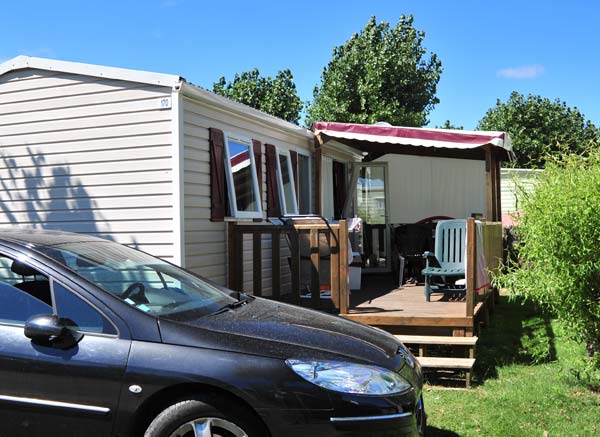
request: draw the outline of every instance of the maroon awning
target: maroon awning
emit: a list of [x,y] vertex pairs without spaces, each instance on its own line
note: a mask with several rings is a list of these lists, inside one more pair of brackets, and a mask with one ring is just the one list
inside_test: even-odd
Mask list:
[[403,127],[380,124],[369,125],[361,124],[329,122],[314,122],[312,128],[319,141],[324,143],[333,139],[376,157],[391,153],[478,159],[485,159],[484,148],[490,148],[498,150],[503,158],[510,159],[512,155],[512,146],[509,136],[505,132],[487,131],[472,131]]

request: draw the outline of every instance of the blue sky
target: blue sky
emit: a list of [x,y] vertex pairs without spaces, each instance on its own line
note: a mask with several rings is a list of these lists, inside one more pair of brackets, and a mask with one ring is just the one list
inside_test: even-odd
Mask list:
[[106,1],[22,1],[3,2],[0,18],[0,60],[6,60],[19,54],[177,74],[196,84],[209,88],[221,75],[229,79],[236,73],[257,67],[265,75],[275,75],[278,69],[291,68],[302,100],[309,99],[334,46],[342,44],[354,33],[362,29],[370,16],[395,24],[401,14],[415,14],[415,27],[426,32],[425,47],[440,56],[444,69],[438,88],[440,103],[430,115],[430,126],[440,125],[447,119],[470,130],[497,99],[506,100],[512,90],[565,100],[571,106],[576,106],[596,124],[600,126],[599,43],[600,6],[592,1],[519,1],[449,0],[443,1],[363,0],[286,2],[282,1],[237,1],[205,2],[188,0]]

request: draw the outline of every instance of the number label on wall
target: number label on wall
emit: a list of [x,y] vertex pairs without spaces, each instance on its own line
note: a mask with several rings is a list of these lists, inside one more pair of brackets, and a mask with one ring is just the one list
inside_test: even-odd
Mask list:
[[163,98],[159,99],[159,108],[162,109],[170,109],[172,105],[170,96],[165,98]]

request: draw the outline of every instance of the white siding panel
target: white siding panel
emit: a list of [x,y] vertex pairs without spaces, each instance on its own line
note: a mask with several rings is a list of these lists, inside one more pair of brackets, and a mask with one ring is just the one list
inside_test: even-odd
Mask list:
[[159,99],[152,97],[151,98],[141,99],[90,106],[70,107],[64,108],[13,114],[2,114],[0,117],[0,124],[2,125],[61,120],[70,120],[88,117],[111,116],[118,114],[136,114],[149,111],[166,113],[165,117],[170,118],[168,111],[158,109],[158,105]]
[[[119,150],[118,152],[113,150],[105,151],[92,151],[83,150],[75,152],[69,152],[60,154],[69,165],[92,162],[98,163],[99,162],[121,161],[125,157],[129,161],[166,158],[170,158],[170,146],[154,146],[141,148]],[[32,160],[37,160],[36,165],[43,165],[49,155],[39,148],[33,149],[31,147],[27,150],[19,152],[23,154],[11,153],[9,158],[15,167],[23,168],[31,164]]]
[[[104,93],[128,89],[135,86],[143,86],[140,84],[134,84],[118,80],[108,80],[95,78],[97,80],[83,82],[79,81],[74,81],[70,86],[59,86],[39,87],[35,89],[27,89],[15,92],[2,93],[2,101],[6,103],[10,103],[41,100],[48,100],[57,98]],[[8,88],[14,85],[9,83]]]
[[[100,139],[93,139],[81,141],[62,142],[56,143],[36,144],[36,147],[43,150],[43,155],[60,154],[72,152],[89,151],[118,150],[140,148],[163,145],[168,146],[172,140],[170,133],[163,134],[128,136]],[[2,151],[9,152],[13,156],[30,155],[32,146],[19,144],[11,146],[3,146]]]
[[501,205],[502,213],[508,214],[520,211],[520,206],[518,203],[518,190],[521,189],[528,193],[534,190],[537,183],[537,179],[542,171],[543,170],[538,170],[514,168],[501,168]]
[[57,229],[102,236],[171,260],[174,256],[173,227],[173,175],[171,123],[172,114],[169,109],[159,111],[159,99],[172,96],[169,88],[121,81],[28,69],[0,76],[0,226],[14,224],[29,227]]
[[86,117],[62,119],[63,120],[46,120],[38,122],[33,122],[13,124],[4,123],[4,117],[0,118],[0,131],[4,136],[54,132],[59,131],[85,129],[95,128],[109,126],[127,126],[135,124],[143,124],[159,122],[170,121],[170,111],[161,110],[148,111],[129,113],[124,113]]
[[[234,132],[253,139],[259,140],[262,144],[269,143],[285,149],[308,151],[312,150],[313,144],[305,138],[301,139],[296,136],[281,130],[270,129],[246,119],[242,119],[196,102],[188,98],[184,98],[184,145],[185,241],[186,267],[219,283],[225,284],[227,280],[227,259],[226,224],[210,222],[210,173],[209,128],[213,127],[228,132]],[[264,236],[262,243],[262,295],[270,295],[272,279],[271,262],[271,241],[269,236]],[[246,236],[244,240],[243,264],[244,268],[244,290],[252,293],[252,245],[250,236]],[[289,252],[285,240],[281,240],[282,293],[290,291],[290,280],[289,265],[287,260]],[[261,189],[263,196],[263,208],[266,208],[265,194],[266,190],[265,165],[263,155],[263,185]]]
[[[172,171],[159,170],[157,171],[118,173],[106,173],[85,175],[81,175],[77,178],[80,185],[88,187],[119,187],[124,185],[130,187],[134,187],[139,184],[162,183],[170,183],[172,180]],[[47,177],[52,177],[52,187],[68,187],[72,185],[72,174],[67,173],[63,175],[57,174],[53,176],[50,172],[45,178],[42,174],[42,169],[36,169],[36,176],[18,177],[21,173],[12,171],[6,172],[0,172],[0,184],[12,191],[29,189],[30,186],[42,187],[46,187],[44,179]]]
[[57,142],[89,140],[101,138],[116,138],[129,135],[147,135],[169,133],[171,130],[170,122],[151,122],[147,123],[134,124],[118,126],[105,126],[80,129],[66,130],[55,132],[29,133],[22,135],[15,135],[5,134],[11,131],[7,128],[0,128],[0,146],[5,146]]
[[118,89],[114,91],[88,95],[79,95],[63,97],[59,97],[48,100],[37,100],[33,108],[30,101],[9,103],[3,100],[0,106],[0,114],[10,114],[36,112],[40,112],[60,108],[65,108],[86,107],[92,105],[102,105],[110,101],[111,103],[137,100],[158,99],[171,96],[169,89],[150,86],[140,86],[129,89]]

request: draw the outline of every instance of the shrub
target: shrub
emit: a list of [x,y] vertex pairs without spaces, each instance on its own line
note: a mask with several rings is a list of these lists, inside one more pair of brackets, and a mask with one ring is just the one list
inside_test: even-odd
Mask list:
[[516,253],[518,260],[510,262],[495,280],[498,286],[505,287],[513,294],[521,295],[545,307],[566,323],[572,336],[586,343],[590,356],[596,355],[594,362],[598,365],[600,352],[600,151],[590,151],[583,155],[564,153],[549,158],[545,171],[540,175],[536,188],[528,194],[524,189],[518,190],[517,197],[522,214],[518,220]]

